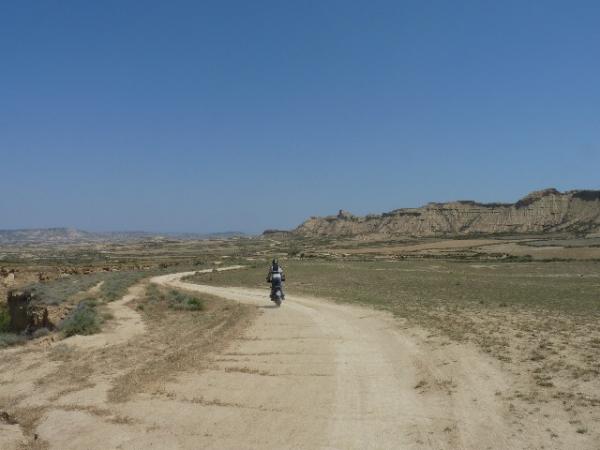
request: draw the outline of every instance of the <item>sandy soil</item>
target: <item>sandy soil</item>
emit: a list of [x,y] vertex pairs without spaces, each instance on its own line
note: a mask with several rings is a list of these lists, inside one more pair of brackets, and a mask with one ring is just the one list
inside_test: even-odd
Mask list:
[[[169,287],[196,291],[258,306],[263,312],[247,331],[225,348],[215,348],[210,358],[193,370],[183,370],[151,389],[144,389],[124,401],[111,401],[109,393],[115,382],[115,371],[97,359],[86,380],[76,389],[40,381],[53,373],[56,362],[48,361],[46,355],[26,348],[6,350],[0,368],[0,410],[16,411],[44,406],[43,414],[33,423],[11,424],[0,422],[0,447],[8,449],[26,446],[55,449],[106,449],[185,448],[270,449],[291,448],[354,449],[378,448],[487,449],[526,448],[596,448],[588,436],[565,429],[564,418],[538,407],[535,413],[523,414],[503,396],[513,381],[498,362],[467,345],[450,343],[409,327],[387,313],[305,297],[288,296],[280,309],[269,303],[266,289],[224,288],[190,284],[180,280],[186,273],[155,277],[152,282]],[[127,352],[136,352],[135,344],[139,339],[139,351],[162,351],[138,336],[152,334],[138,323],[138,313],[128,308],[126,298],[114,307],[119,324],[102,335],[62,341],[78,351],[111,352],[128,340]]]

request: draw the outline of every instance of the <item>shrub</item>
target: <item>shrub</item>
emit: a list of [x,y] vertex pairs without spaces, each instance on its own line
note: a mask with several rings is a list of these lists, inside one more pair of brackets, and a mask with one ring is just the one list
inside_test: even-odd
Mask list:
[[85,301],[80,303],[76,309],[60,324],[59,328],[67,337],[75,335],[88,335],[96,333],[100,331],[100,322],[96,309]]
[[170,306],[175,309],[188,310],[196,311],[204,309],[204,303],[199,299],[193,296],[186,294],[180,292],[175,290],[171,290],[168,294],[168,297],[170,301]]
[[[179,310],[200,311],[205,309],[205,304],[201,299],[191,294],[178,291],[174,289],[167,290],[159,289],[155,284],[151,284],[147,287],[146,294],[146,299],[150,304],[154,304],[158,302],[165,302],[170,308]],[[145,305],[141,304],[137,306],[139,310],[143,310],[144,306]]]
[[0,348],[4,348],[10,346],[20,344],[24,342],[25,342],[25,338],[22,336],[12,333],[0,333]]
[[46,328],[40,328],[36,330],[33,333],[32,337],[35,339],[43,337],[48,335],[51,332]]
[[188,309],[195,310],[202,310],[204,305],[199,300],[195,298],[190,298],[192,299],[188,299],[187,304]]
[[0,333],[4,333],[9,331],[10,325],[10,315],[8,310],[4,305],[0,305]]

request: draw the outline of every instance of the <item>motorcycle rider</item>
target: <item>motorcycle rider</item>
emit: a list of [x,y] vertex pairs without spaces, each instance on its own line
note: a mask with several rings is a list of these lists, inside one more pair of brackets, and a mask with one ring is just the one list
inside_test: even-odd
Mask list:
[[271,284],[271,297],[272,299],[276,289],[279,288],[281,291],[282,299],[286,299],[283,290],[283,284],[282,284],[285,280],[285,274],[282,268],[278,263],[277,259],[273,259],[266,281]]

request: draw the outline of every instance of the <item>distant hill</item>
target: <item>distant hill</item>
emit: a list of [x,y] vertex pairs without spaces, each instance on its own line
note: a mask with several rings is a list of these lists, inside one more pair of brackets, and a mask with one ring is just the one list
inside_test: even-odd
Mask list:
[[155,240],[166,239],[189,240],[222,239],[247,236],[244,233],[231,231],[227,232],[207,233],[156,233],[140,231],[110,232],[95,233],[69,228],[43,228],[41,229],[30,229],[0,230],[0,245],[17,244],[35,244],[103,242],[121,242],[141,240]]
[[[391,236],[454,236],[477,234],[568,232],[587,234],[600,233],[600,190],[575,190],[562,193],[555,189],[546,189],[531,193],[515,203],[491,203],[485,204],[472,201],[458,201],[443,203],[431,203],[418,208],[404,208],[377,215],[355,216],[350,213],[340,210],[336,216],[312,217],[290,232],[291,235],[312,237],[323,236],[339,237],[344,236],[384,237]],[[270,232],[265,232],[265,236],[270,236]]]
[[85,241],[93,239],[93,234],[79,230],[68,228],[46,228],[44,229],[27,229],[5,230],[0,230],[0,244],[31,243],[55,243],[78,242]]

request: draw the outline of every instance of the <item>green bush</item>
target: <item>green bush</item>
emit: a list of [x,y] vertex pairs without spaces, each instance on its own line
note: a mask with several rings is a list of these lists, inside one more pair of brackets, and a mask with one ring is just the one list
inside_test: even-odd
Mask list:
[[192,298],[187,300],[187,308],[193,310],[202,310],[204,306],[202,302],[201,304],[201,301],[195,298]]
[[199,299],[193,296],[186,294],[180,292],[175,290],[172,290],[168,292],[168,297],[170,301],[170,306],[175,309],[195,311],[202,310],[204,309],[204,303]]
[[[159,289],[155,284],[149,284],[146,291],[146,298],[149,304],[166,303],[170,308],[178,310],[200,311],[205,309],[205,304],[200,298],[188,293],[184,293],[174,289],[167,290]],[[143,304],[138,305],[138,309],[143,310],[144,306]]]
[[32,335],[32,338],[37,339],[46,336],[50,334],[50,330],[49,330],[46,328],[40,328],[36,330],[35,330]]
[[76,309],[60,324],[59,328],[67,337],[75,335],[87,335],[94,334],[100,331],[100,320],[94,307],[88,302],[85,301],[80,303]]
[[0,348],[4,348],[10,346],[19,344],[24,343],[26,339],[22,336],[12,333],[0,333]]
[[9,331],[10,323],[10,317],[9,312],[7,307],[3,305],[0,305],[0,333],[4,333]]

